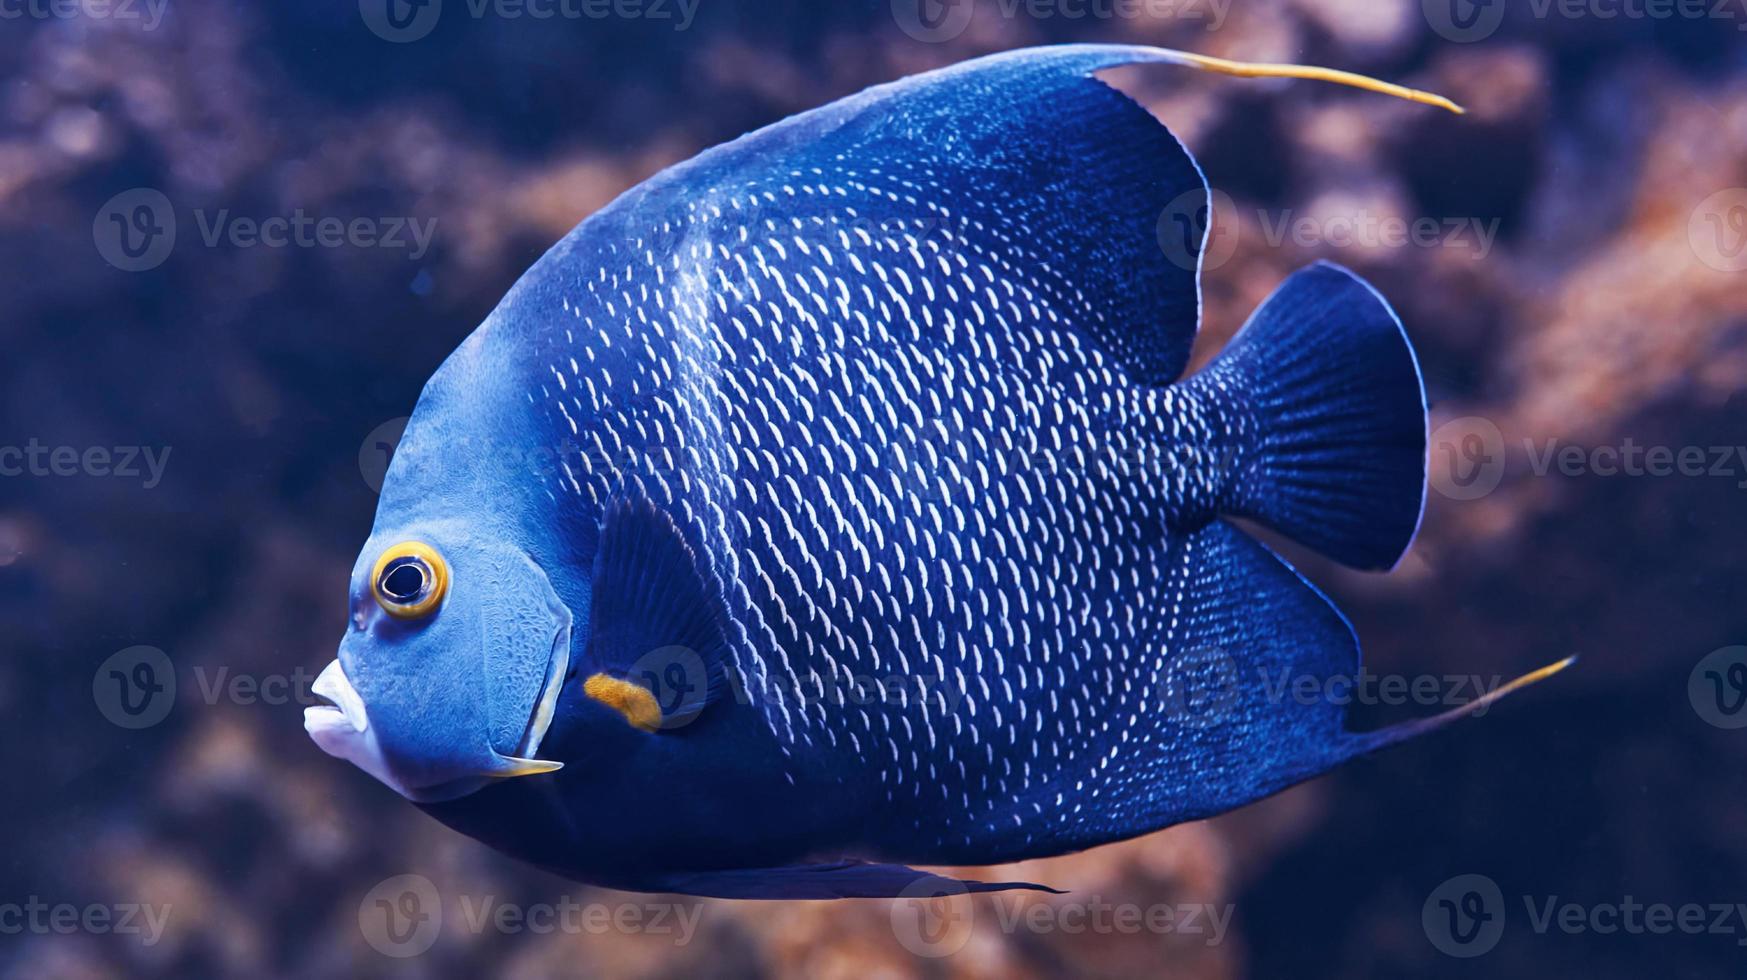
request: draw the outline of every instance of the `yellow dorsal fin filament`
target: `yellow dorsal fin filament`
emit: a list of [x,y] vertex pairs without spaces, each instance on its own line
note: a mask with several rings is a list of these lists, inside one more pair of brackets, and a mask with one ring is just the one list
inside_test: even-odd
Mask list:
[[658,732],[662,726],[663,716],[658,702],[648,690],[634,683],[598,672],[587,679],[584,686],[584,694],[621,714],[632,726],[648,732]]
[[1245,78],[1289,78],[1329,82],[1392,96],[1413,102],[1442,108],[1457,114],[1465,114],[1465,109],[1446,97],[1350,72],[1314,66],[1271,63],[1250,63],[1179,51],[1170,52],[1180,63],[1216,73]]

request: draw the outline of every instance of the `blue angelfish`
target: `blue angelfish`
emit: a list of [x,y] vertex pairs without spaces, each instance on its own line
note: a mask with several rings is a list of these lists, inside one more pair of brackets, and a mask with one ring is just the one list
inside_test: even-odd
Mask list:
[[1279,696],[1275,678],[1355,675],[1358,643],[1340,611],[1232,518],[1250,519],[1355,569],[1392,568],[1416,535],[1426,488],[1426,406],[1416,358],[1390,305],[1352,272],[1322,263],[1290,276],[1209,367],[1183,378],[1199,322],[1199,230],[1176,263],[1160,247],[1161,214],[1207,191],[1199,166],[1165,126],[1093,73],[1116,65],[1165,61],[1234,74],[1331,79],[1454,109],[1438,97],[1324,69],[1244,65],[1145,47],[1076,45],[1005,53],[882,86],[758,131],[658,174],[586,220],[535,264],[427,383],[388,473],[374,527],[350,577],[350,626],[305,718],[311,736],[451,826],[537,865],[612,888],[751,898],[888,897],[939,884],[987,891],[1026,883],[951,882],[908,865],[988,865],[1085,849],[1228,810],[1465,714],[1558,664],[1440,716],[1366,734],[1346,730],[1343,706]]

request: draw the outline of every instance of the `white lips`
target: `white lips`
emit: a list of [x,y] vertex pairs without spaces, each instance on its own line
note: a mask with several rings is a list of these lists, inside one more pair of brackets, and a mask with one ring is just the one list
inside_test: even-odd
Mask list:
[[[494,778],[507,778],[553,772],[563,767],[559,762],[492,754],[496,765],[486,771],[461,777],[434,787],[415,789],[404,784],[389,767],[363,701],[337,659],[320,672],[310,691],[335,703],[307,706],[304,713],[305,728],[312,739],[325,753],[350,762],[409,800],[427,803],[456,798],[479,788]],[[564,669],[560,666],[555,678],[548,678],[549,694],[543,695],[537,717],[533,720],[529,735],[536,747],[549,722]]]
[[340,722],[347,724],[354,733],[364,733],[369,727],[368,717],[361,699],[345,674],[337,658],[324,669],[310,688],[313,693],[333,701],[335,705],[315,705],[305,709],[306,728],[314,735],[317,729],[337,728]]
[[323,670],[312,686],[312,692],[333,701],[335,705],[313,705],[305,708],[304,721],[306,730],[314,742],[329,755],[349,761],[408,799],[419,799],[415,792],[402,784],[389,769],[374,732],[371,728],[364,703],[337,659]]

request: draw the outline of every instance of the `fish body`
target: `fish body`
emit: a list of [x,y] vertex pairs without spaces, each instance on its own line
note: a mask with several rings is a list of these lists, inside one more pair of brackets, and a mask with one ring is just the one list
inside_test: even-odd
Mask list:
[[1358,671],[1358,644],[1338,609],[1230,518],[1254,519],[1355,568],[1391,568],[1413,540],[1424,499],[1426,413],[1416,359],[1389,305],[1351,272],[1323,263],[1293,275],[1207,369],[1183,378],[1199,319],[1198,267],[1160,251],[1161,216],[1207,192],[1199,167],[1167,129],[1092,73],[1118,64],[1173,59],[1152,48],[1071,46],[1009,53],[886,85],[762,130],[657,175],[584,222],[537,263],[428,383],[388,474],[375,527],[353,575],[353,625],[322,685],[337,707],[311,710],[311,733],[456,828],[546,868],[615,887],[745,897],[892,895],[939,879],[906,864],[985,865],[1082,849],[1237,807],[1447,718],[1367,734],[1346,731],[1340,706],[1270,698],[1263,676],[1326,678]]

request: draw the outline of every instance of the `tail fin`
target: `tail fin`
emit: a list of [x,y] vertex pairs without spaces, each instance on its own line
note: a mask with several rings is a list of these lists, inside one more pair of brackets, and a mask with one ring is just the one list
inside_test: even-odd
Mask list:
[[1417,360],[1393,310],[1371,286],[1343,267],[1319,262],[1295,273],[1266,300],[1205,374],[1229,385],[1233,377],[1258,426],[1253,464],[1228,497],[1234,515],[1253,518],[1346,565],[1367,570],[1392,568],[1411,544],[1421,519],[1426,483],[1427,410]]

